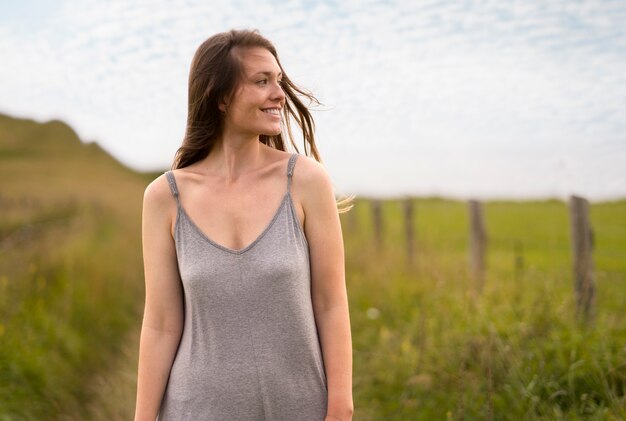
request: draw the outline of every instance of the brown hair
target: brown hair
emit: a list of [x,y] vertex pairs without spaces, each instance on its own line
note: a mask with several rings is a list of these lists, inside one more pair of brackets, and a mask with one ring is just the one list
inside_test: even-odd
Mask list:
[[[299,154],[299,149],[295,143],[291,127],[292,118],[302,131],[305,155],[314,157],[318,162],[322,162],[315,143],[314,134],[315,124],[307,105],[302,102],[300,97],[308,98],[309,104],[321,104],[312,94],[295,85],[288,77],[281,64],[274,45],[260,34],[258,30],[232,30],[216,34],[205,40],[196,50],[190,67],[188,93],[188,113],[184,139],[175,156],[172,169],[182,168],[207,157],[223,130],[223,121],[218,104],[233,93],[241,73],[241,64],[235,48],[261,47],[269,51],[274,57],[282,72],[282,88],[285,94],[285,103],[283,109],[283,120],[290,143]],[[286,152],[284,137],[281,133],[273,136],[260,135],[259,140],[264,144]],[[341,213],[350,209],[340,209]],[[347,201],[343,200],[338,203],[342,204]]]
[[[183,142],[176,154],[173,168],[181,168],[205,158],[210,152],[217,138],[221,135],[223,122],[218,107],[218,103],[232,94],[241,73],[241,66],[235,47],[245,48],[258,47],[267,49],[275,58],[282,72],[282,86],[285,94],[284,121],[291,144],[299,152],[292,135],[290,120],[294,119],[303,132],[305,155],[312,155],[317,161],[322,162],[314,140],[314,121],[308,109],[299,98],[297,94],[308,98],[310,102],[319,104],[318,100],[310,93],[299,88],[289,79],[281,65],[275,48],[271,42],[259,34],[258,30],[231,30],[211,36],[199,46],[193,58],[189,76],[187,125]],[[261,135],[259,140],[266,145],[285,151],[285,143],[282,134],[273,136]]]

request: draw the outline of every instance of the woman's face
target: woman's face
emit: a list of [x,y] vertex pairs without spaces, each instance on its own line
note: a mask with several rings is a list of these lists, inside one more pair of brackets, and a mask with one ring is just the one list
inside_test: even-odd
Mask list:
[[226,130],[252,136],[265,135],[277,135],[281,133],[281,119],[282,111],[285,101],[285,95],[281,86],[282,74],[280,68],[273,55],[267,49],[257,47],[240,50],[240,58],[243,74],[228,104],[221,104],[220,109],[226,113],[224,122]]

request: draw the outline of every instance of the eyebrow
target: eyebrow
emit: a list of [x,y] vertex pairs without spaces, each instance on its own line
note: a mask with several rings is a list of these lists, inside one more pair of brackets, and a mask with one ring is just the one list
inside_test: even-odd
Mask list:
[[[268,76],[270,76],[274,74],[274,72],[268,71],[261,71],[251,75],[254,76],[261,74]],[[282,76],[282,72],[278,72],[277,76],[279,77]]]

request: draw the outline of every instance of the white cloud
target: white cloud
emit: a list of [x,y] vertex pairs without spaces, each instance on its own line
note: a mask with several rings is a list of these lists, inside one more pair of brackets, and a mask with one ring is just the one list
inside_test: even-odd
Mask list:
[[195,49],[208,35],[231,28],[256,27],[275,43],[289,76],[317,93],[327,111],[316,111],[319,147],[338,188],[345,193],[390,194],[437,192],[463,196],[528,196],[563,195],[578,189],[594,199],[626,194],[626,173],[622,169],[626,151],[626,59],[625,6],[619,2],[516,2],[510,5],[495,1],[477,2],[312,2],[194,1],[69,1],[27,38],[13,26],[0,26],[1,79],[11,81],[0,86],[0,110],[42,119],[56,117],[68,121],[84,139],[95,139],[126,163],[140,169],[168,167],[184,133],[188,69]]

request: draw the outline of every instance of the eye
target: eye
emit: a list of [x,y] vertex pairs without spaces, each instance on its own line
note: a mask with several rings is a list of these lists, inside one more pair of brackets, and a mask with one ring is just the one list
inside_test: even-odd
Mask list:
[[259,85],[266,85],[267,83],[267,79],[263,79],[256,82]]

